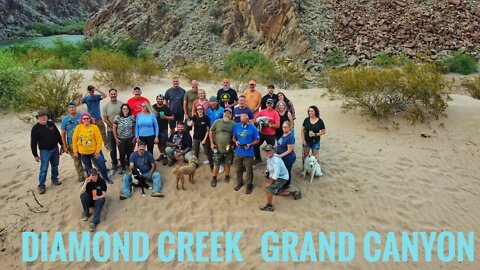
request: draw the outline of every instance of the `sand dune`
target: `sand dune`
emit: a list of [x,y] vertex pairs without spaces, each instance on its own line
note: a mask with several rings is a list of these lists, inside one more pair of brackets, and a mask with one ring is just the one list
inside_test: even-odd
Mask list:
[[[0,182],[0,217],[0,260],[4,269],[22,268],[39,269],[239,269],[432,269],[478,269],[478,263],[459,263],[443,264],[436,260],[430,263],[369,263],[359,255],[351,263],[265,263],[260,256],[260,236],[266,231],[292,231],[300,233],[308,231],[348,231],[360,236],[369,231],[476,231],[480,222],[480,149],[480,101],[461,95],[454,95],[447,111],[449,117],[414,126],[399,120],[400,126],[398,130],[393,129],[391,124],[366,119],[352,112],[345,114],[340,111],[340,102],[319,98],[324,89],[286,90],[287,95],[293,102],[297,110],[296,140],[300,143],[299,128],[309,105],[318,105],[327,128],[327,135],[323,138],[320,156],[324,176],[309,184],[309,179],[301,176],[301,160],[296,161],[293,171],[294,175],[292,188],[302,190],[303,198],[298,201],[287,198],[274,197],[275,213],[264,213],[257,209],[265,204],[265,193],[262,188],[264,163],[255,166],[255,189],[251,195],[233,191],[235,176],[230,183],[223,182],[223,175],[219,175],[219,183],[215,189],[209,186],[211,175],[207,165],[198,168],[195,186],[186,182],[187,191],[177,191],[170,167],[157,165],[164,182],[164,198],[142,197],[138,190],[129,200],[120,201],[118,197],[121,187],[121,178],[118,174],[113,177],[115,184],[109,186],[107,203],[104,208],[98,230],[109,232],[143,231],[149,234],[153,244],[160,231],[241,231],[245,234],[239,245],[244,259],[244,263],[162,263],[156,259],[157,250],[151,246],[149,260],[144,263],[33,263],[21,263],[21,231],[82,231],[88,229],[88,223],[81,220],[81,207],[78,193],[80,185],[77,181],[71,158],[67,155],[61,155],[60,176],[62,186],[51,186],[47,180],[47,194],[36,197],[44,207],[39,206],[29,190],[36,190],[39,164],[35,163],[28,146],[31,126],[22,122],[14,113],[0,115],[0,170],[4,176]],[[157,92],[164,92],[170,85],[169,79],[157,79],[142,87],[145,96],[153,101]],[[216,91],[217,86],[201,83],[200,88],[206,89],[208,97]],[[131,95],[131,90],[119,92],[119,99],[126,101]],[[85,71],[84,89],[91,81],[92,71]],[[364,246],[359,237],[355,242],[358,252]],[[296,146],[297,156],[301,157],[301,148]],[[181,86],[188,88],[187,81],[182,81]],[[421,134],[431,136],[424,139]]]

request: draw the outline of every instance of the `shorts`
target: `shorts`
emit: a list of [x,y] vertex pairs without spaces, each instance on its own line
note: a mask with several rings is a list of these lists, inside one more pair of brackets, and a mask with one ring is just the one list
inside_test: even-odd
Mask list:
[[174,120],[170,120],[169,123],[169,127],[172,129],[176,128],[177,123],[182,123],[184,119],[184,114],[182,113],[173,113]]
[[315,151],[321,150],[320,149],[320,140],[316,142],[306,142],[306,146],[305,147],[309,148]]
[[283,179],[279,178],[280,179],[275,180],[271,185],[266,188],[266,191],[273,194],[273,195],[277,195],[278,194],[284,189],[284,185],[286,184],[288,180]]
[[168,140],[168,129],[160,129],[159,132],[159,146],[166,146],[166,144]]
[[223,163],[226,165],[232,165],[233,161],[233,152],[231,151],[226,152],[228,153],[224,153],[216,152],[218,153],[213,153],[213,161],[215,165],[219,165]]

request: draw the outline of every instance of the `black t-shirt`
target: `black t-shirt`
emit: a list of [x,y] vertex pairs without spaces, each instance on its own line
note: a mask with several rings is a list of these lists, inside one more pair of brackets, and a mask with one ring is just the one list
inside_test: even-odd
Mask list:
[[313,133],[319,133],[321,129],[325,129],[325,126],[323,121],[320,117],[318,120],[315,124],[311,124],[310,119],[308,116],[303,122],[305,141],[309,143],[315,143],[319,141],[321,137],[317,136],[311,137],[309,135],[310,131],[313,131]]
[[160,119],[159,114],[160,116],[160,112],[163,112],[165,116],[172,116],[172,113],[169,107],[165,104],[161,107],[158,106],[158,104],[154,104],[152,107],[156,112],[155,116],[156,116],[159,128],[159,130],[166,129],[168,129],[168,122],[170,122],[166,119]]
[[274,109],[278,100],[277,94],[272,94],[272,96],[271,96],[268,94],[266,94],[266,95],[262,97],[261,104],[261,110],[266,109],[266,104],[268,99],[272,99],[274,100],[273,107]]
[[192,121],[194,122],[194,128],[193,139],[203,140],[207,131],[207,127],[211,126],[210,125],[210,119],[209,117],[205,115],[201,117],[198,117],[198,115],[196,115],[192,117]]
[[101,176],[99,175],[97,176],[97,180],[96,182],[90,181],[92,182],[87,183],[86,188],[86,193],[93,197],[92,191],[95,190],[96,190],[96,194],[97,196],[101,196],[103,193],[107,191],[107,186],[105,182]]
[[221,107],[225,108],[225,103],[232,104],[236,101],[238,101],[238,97],[237,93],[234,89],[230,88],[227,90],[225,90],[222,88],[218,90],[217,94],[217,98],[219,103]]
[[283,131],[282,127],[284,122],[289,121],[288,112],[289,111],[285,111],[284,115],[283,116],[279,114],[280,118],[280,128],[276,129],[275,132],[276,130],[276,135],[277,137],[281,137],[283,135]]

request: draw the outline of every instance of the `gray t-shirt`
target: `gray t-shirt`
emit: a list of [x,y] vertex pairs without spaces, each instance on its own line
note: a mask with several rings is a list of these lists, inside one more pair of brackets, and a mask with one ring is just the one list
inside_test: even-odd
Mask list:
[[[120,109],[120,107],[125,103],[119,100],[118,99],[116,103],[111,103],[113,102],[109,101],[103,106],[102,113],[103,117],[107,117],[110,122],[113,123],[116,116],[120,114],[121,110]],[[107,124],[107,131],[112,131],[112,130]]]

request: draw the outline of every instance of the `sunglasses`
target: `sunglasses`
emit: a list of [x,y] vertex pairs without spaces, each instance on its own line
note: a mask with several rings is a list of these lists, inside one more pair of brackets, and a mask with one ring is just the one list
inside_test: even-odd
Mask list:
[[82,120],[90,120],[90,118],[88,117],[83,117]]
[[202,108],[197,108],[197,110],[205,110]]

